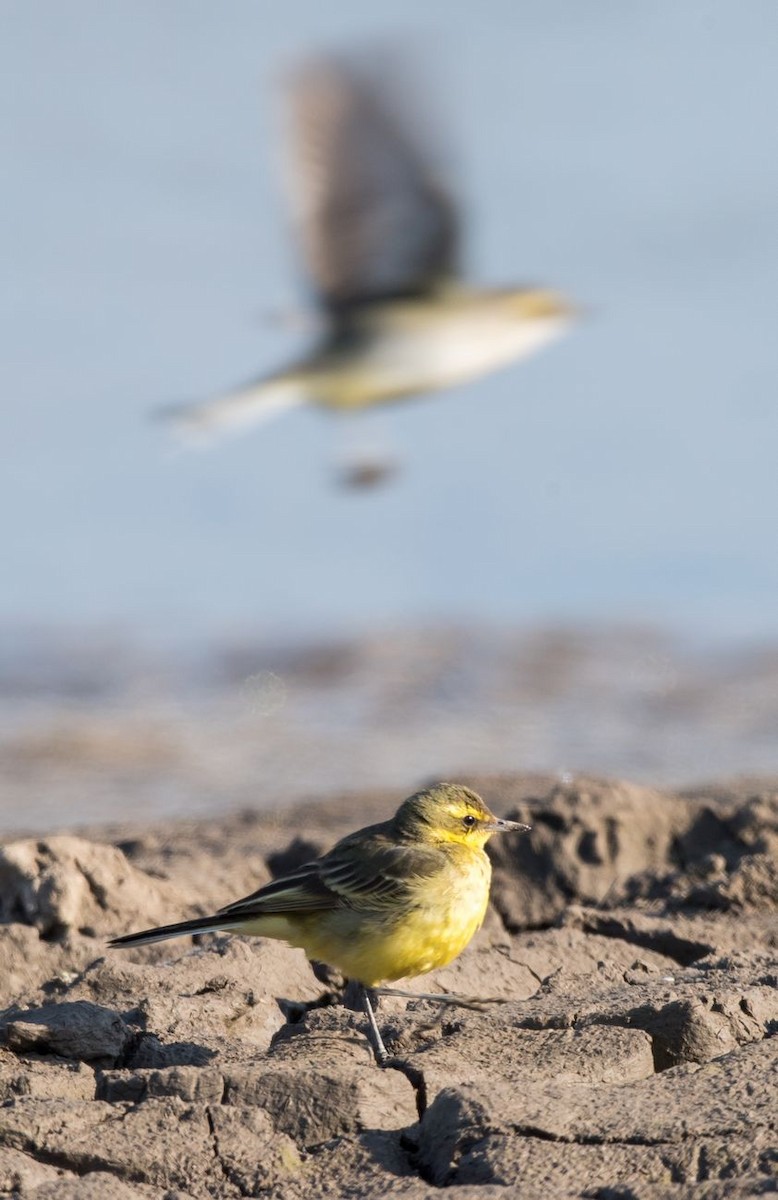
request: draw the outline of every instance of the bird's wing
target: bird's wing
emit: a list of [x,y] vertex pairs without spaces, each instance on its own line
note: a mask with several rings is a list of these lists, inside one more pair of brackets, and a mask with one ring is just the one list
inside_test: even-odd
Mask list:
[[367,839],[356,834],[354,840],[346,839],[333,849],[320,863],[321,878],[328,888],[342,898],[342,904],[352,908],[389,908],[406,903],[411,900],[420,881],[437,873],[445,862],[442,852],[433,847],[397,843],[381,835]]
[[218,912],[233,915],[243,913],[247,916],[276,913],[321,911],[339,907],[338,896],[324,884],[319,871],[320,861],[316,860],[305,864],[293,872],[273,881],[247,896],[224,907]]
[[336,314],[366,301],[427,292],[456,271],[459,224],[454,200],[433,160],[429,137],[425,148],[418,130],[425,124],[425,113],[414,113],[417,130],[410,127],[407,96],[398,104],[402,81],[396,77],[390,86],[377,75],[362,78],[353,66],[320,59],[298,73],[290,91],[291,144],[290,179],[294,213],[304,258],[322,303]]
[[250,917],[267,914],[314,912],[346,907],[354,909],[392,908],[409,901],[418,882],[441,868],[441,852],[433,848],[408,846],[392,842],[380,834],[366,837],[363,831],[343,840],[326,855],[265,886],[243,899],[226,906],[220,913]]

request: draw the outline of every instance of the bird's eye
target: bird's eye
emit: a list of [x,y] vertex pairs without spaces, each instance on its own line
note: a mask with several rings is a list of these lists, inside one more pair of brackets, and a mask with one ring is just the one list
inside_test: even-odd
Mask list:
[[470,814],[463,818],[463,823],[466,828],[471,829],[476,825],[477,821],[476,817]]

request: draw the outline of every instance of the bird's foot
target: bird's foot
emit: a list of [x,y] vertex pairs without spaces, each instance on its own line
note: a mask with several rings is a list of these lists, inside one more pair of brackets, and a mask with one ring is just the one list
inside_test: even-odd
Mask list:
[[490,1006],[508,1003],[509,997],[483,997],[471,996],[453,993],[419,993],[385,987],[376,989],[377,995],[393,996],[404,999],[423,1000],[439,1004],[443,1006],[460,1007],[475,1011],[484,1012],[488,1011]]

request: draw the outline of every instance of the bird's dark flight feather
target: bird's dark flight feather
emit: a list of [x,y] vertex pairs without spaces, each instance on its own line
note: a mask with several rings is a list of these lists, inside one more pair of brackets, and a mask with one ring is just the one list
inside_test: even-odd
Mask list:
[[321,301],[333,316],[347,317],[350,309],[372,301],[427,293],[457,271],[459,221],[454,198],[407,119],[401,116],[402,105],[390,102],[401,85],[380,87],[374,77],[369,83],[353,66],[333,61],[317,61],[297,74],[290,96],[293,194],[303,255]]

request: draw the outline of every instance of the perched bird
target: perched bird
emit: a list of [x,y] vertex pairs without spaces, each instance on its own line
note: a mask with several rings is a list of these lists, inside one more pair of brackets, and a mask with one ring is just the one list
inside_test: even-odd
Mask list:
[[292,222],[322,320],[323,336],[301,360],[215,398],[164,410],[182,433],[201,438],[258,421],[303,402],[346,413],[468,382],[523,357],[560,335],[573,318],[573,307],[551,290],[517,286],[482,288],[469,286],[458,276],[461,222],[453,191],[439,163],[421,106],[408,102],[407,72],[360,72],[354,63],[319,59],[297,73],[289,92]]
[[422,974],[449,963],[465,948],[481,925],[488,905],[491,866],[483,847],[494,832],[527,830],[528,826],[495,817],[476,793],[461,785],[441,783],[408,797],[391,820],[361,829],[338,842],[328,853],[211,915],[118,937],[109,942],[114,948],[139,946],[186,934],[226,931],[278,939],[303,949],[309,958],[333,966],[358,985],[370,1026],[376,1060],[384,1066],[389,1060],[375,1020],[368,989],[385,982]]

